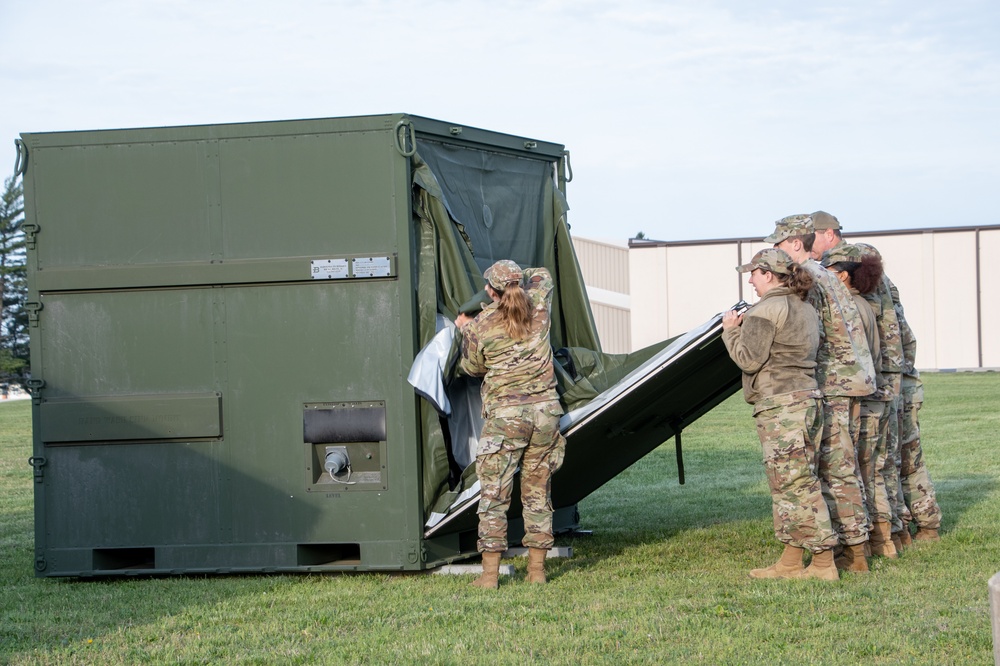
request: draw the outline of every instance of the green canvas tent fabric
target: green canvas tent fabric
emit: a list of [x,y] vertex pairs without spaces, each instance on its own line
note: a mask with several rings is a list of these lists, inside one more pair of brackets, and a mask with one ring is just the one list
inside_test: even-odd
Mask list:
[[[552,162],[421,140],[412,159],[414,221],[419,226],[417,255],[417,292],[420,346],[426,345],[436,333],[438,313],[453,320],[459,312],[477,308],[484,295],[483,271],[496,260],[510,258],[525,267],[545,266],[556,279],[552,308],[552,346],[558,350],[557,376],[566,409],[581,407],[664,347],[668,341],[633,354],[607,355],[601,350],[580,267],[573,248],[566,217],[568,206],[556,183]],[[439,415],[430,403],[421,399],[422,452],[425,513],[446,511],[456,496],[475,479],[473,465],[456,475],[450,467],[447,437]]]

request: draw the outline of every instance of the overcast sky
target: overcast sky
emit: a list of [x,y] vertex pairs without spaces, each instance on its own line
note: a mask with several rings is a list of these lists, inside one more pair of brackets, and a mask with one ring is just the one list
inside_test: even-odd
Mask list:
[[673,240],[767,235],[778,217],[822,208],[838,216],[849,232],[1000,223],[1000,3],[995,0],[872,0],[832,2],[673,0],[403,1],[115,0],[0,0],[0,176],[13,173],[15,136],[29,132],[329,117],[403,112],[563,144],[571,151],[574,179],[568,190],[573,234],[623,242],[640,230],[652,239]]

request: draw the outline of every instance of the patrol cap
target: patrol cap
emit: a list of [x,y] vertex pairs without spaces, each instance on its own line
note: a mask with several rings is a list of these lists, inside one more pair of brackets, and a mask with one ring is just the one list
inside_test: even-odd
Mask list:
[[841,230],[842,228],[838,219],[834,216],[823,211],[817,211],[810,215],[811,219],[812,217],[814,230],[818,232],[829,229],[836,230]]
[[842,243],[824,253],[820,263],[825,267],[829,267],[836,264],[843,263],[861,263],[863,256],[861,248],[856,245]]
[[749,263],[735,267],[740,273],[750,272],[755,269],[759,269],[768,271],[778,274],[790,274],[793,261],[791,257],[783,250],[776,248],[767,248],[757,252]]
[[792,237],[814,233],[814,229],[812,219],[809,215],[801,214],[784,217],[775,223],[775,231],[769,236],[763,239],[763,242],[774,245]]
[[483,276],[495,291],[502,292],[506,287],[508,283],[521,281],[523,274],[522,270],[513,260],[498,260],[484,272]]
[[881,260],[882,258],[878,250],[873,246],[869,244],[865,243],[856,243],[855,245],[859,250],[862,257],[869,256],[877,258]]

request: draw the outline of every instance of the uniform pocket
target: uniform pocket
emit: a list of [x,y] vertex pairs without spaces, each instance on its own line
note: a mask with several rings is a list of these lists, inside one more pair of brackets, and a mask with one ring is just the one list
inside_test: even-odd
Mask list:
[[562,434],[558,434],[556,441],[556,445],[552,452],[549,462],[550,471],[554,473],[562,467],[565,457],[566,445],[566,441]]
[[553,401],[546,403],[543,409],[545,413],[551,416],[560,417],[565,413],[560,402],[556,401]]

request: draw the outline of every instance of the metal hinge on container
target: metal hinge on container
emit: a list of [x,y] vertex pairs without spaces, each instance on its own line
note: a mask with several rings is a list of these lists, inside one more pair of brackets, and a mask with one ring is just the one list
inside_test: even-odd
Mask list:
[[43,308],[43,304],[39,302],[26,302],[24,308],[28,314],[29,325],[32,327],[38,327],[39,313]]
[[35,236],[40,230],[40,225],[33,223],[25,223],[20,227],[24,233],[26,248],[30,250],[34,250],[36,246],[36,241]]
[[47,462],[46,458],[37,456],[29,458],[28,463],[34,468],[34,478],[36,483],[42,483],[43,474],[43,468]]

